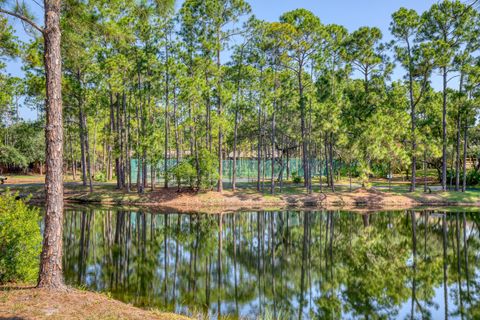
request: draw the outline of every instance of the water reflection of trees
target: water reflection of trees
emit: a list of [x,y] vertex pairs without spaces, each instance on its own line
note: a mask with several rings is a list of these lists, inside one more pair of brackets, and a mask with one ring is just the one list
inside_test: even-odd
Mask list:
[[65,277],[70,284],[85,285],[94,290],[111,292],[113,296],[139,306],[154,307],[185,313],[201,311],[212,315],[225,314],[240,316],[269,313],[276,317],[337,319],[341,318],[410,318],[433,319],[447,315],[451,318],[480,318],[479,258],[480,254],[479,219],[477,215],[459,212],[450,214],[411,211],[362,214],[335,211],[311,212],[256,212],[233,214],[207,215],[154,214],[142,212],[102,210],[70,210],[65,219]]

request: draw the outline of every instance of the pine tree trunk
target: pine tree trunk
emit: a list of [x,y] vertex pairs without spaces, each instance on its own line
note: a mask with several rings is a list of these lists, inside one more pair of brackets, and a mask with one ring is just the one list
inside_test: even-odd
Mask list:
[[91,164],[89,142],[88,129],[86,120],[85,115],[85,113],[83,118],[84,124],[83,123],[84,130],[84,139],[86,155],[86,162],[88,179],[90,192],[93,192],[92,179],[91,168]]
[[272,128],[271,137],[271,190],[271,194],[275,194],[275,181],[274,176],[275,176],[274,172],[275,166],[275,135],[276,123],[275,114],[277,106],[277,100],[276,96],[278,87],[277,72],[275,68],[274,90],[274,97],[273,106],[272,117],[271,130]]
[[462,192],[465,192],[466,190],[467,169],[467,158],[468,138],[468,124],[467,120],[468,118],[466,115],[464,122],[464,137],[463,156],[463,175]]
[[257,191],[260,191],[260,187],[261,169],[261,137],[262,133],[261,126],[261,108],[259,104],[258,109],[258,127],[257,146]]
[[442,191],[447,191],[447,68],[443,66],[442,70],[443,76],[443,94],[442,115]]
[[112,142],[114,131],[114,119],[113,98],[113,94],[111,90],[109,94],[110,98],[110,117],[109,134],[108,138],[107,155],[107,180],[109,181],[113,178],[112,165]]
[[83,186],[87,186],[87,172],[86,168],[87,168],[86,162],[85,137],[85,133],[84,135],[85,130],[83,126],[84,124],[83,118],[84,118],[82,107],[83,106],[79,105],[79,133],[81,152],[81,156],[82,178],[82,182]]
[[308,153],[306,137],[305,113],[305,105],[303,89],[302,76],[301,68],[298,74],[299,88],[299,96],[300,102],[299,100],[301,115],[301,130],[302,152],[302,162],[304,181],[304,186],[308,189],[308,165],[307,161]]
[[45,44],[44,58],[46,81],[46,133],[46,173],[45,188],[46,198],[45,221],[43,247],[40,259],[40,268],[38,282],[38,288],[64,289],[62,262],[63,208],[63,140],[62,79],[61,52],[60,46],[61,40],[60,22],[61,0],[44,0],[45,18],[44,40]]
[[168,62],[169,56],[169,50],[167,44],[165,47],[165,53],[167,64],[166,62],[165,79],[165,112],[164,116],[165,120],[165,134],[164,157],[164,188],[168,188],[168,161],[169,153],[168,155],[169,147],[169,75],[170,77],[169,70],[169,66]]
[[92,172],[92,176],[95,176],[96,172],[97,154],[96,152],[97,148],[97,126],[98,122],[97,115],[96,113],[95,120],[94,130],[93,139],[93,148],[92,163],[92,167],[93,171]]
[[411,163],[412,171],[410,191],[413,192],[416,190],[416,168],[417,162],[416,151],[417,147],[416,136],[416,107],[414,99],[413,78],[412,54],[410,44],[408,36],[406,39],[408,56],[408,62],[409,92],[409,96],[411,111],[411,124],[412,154]]
[[222,122],[223,112],[221,80],[221,71],[220,48],[220,31],[217,30],[217,42],[218,40],[217,49],[217,72],[218,70],[217,79],[217,95],[218,95],[217,99],[219,122],[220,120],[218,131],[219,129],[218,136],[218,162],[219,160],[218,176],[217,191],[221,193],[223,190],[223,127]]
[[76,160],[75,160],[73,147],[72,140],[71,136],[69,134],[70,138],[69,141],[70,149],[69,147],[70,151],[71,162],[72,170],[73,179],[75,182],[76,178]]
[[325,163],[325,169],[326,183],[327,187],[331,185],[330,182],[329,165],[329,161],[328,144],[328,136],[326,132],[325,135],[324,145]]
[[[180,162],[180,147],[179,136],[178,123],[177,106],[177,102],[176,91],[174,87],[173,93],[174,97],[173,98],[173,105],[174,109],[173,112],[174,130],[175,140],[176,160],[176,161],[177,166]],[[180,190],[181,188],[181,182],[179,179],[177,182],[177,189]]]
[[[460,106],[457,111],[458,112],[457,116],[456,131],[457,129],[456,136],[456,168],[455,173],[456,177],[455,184],[455,191],[459,191],[460,189],[460,156],[461,134],[461,111]],[[462,71],[460,75],[459,89],[459,93],[461,94],[463,89],[464,75]]]
[[234,133],[233,150],[233,160],[232,179],[232,190],[235,191],[236,189],[236,175],[237,167],[236,169],[237,163],[236,165],[237,153],[237,149],[238,129],[238,105],[235,111]]
[[334,174],[333,155],[333,133],[330,133],[329,150],[329,154],[330,178],[331,188],[332,192],[335,192]]
[[[127,107],[128,106],[124,105],[124,113],[126,129],[125,150],[125,160],[126,174],[126,178],[125,185],[127,192],[131,192],[131,164],[130,151],[131,147],[130,130],[130,116],[128,111],[127,113]],[[131,105],[131,94],[129,97],[129,105]]]
[[457,117],[456,134],[456,152],[455,173],[455,191],[459,191],[460,189],[460,155],[461,135],[461,119],[460,112]]

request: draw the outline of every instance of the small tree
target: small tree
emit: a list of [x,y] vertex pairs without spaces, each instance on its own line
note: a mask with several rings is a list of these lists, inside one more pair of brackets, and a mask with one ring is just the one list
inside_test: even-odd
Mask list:
[[0,283],[12,281],[35,281],[38,273],[38,260],[41,247],[41,236],[39,224],[41,218],[38,209],[28,207],[22,200],[16,200],[17,194],[11,194],[8,189],[5,194],[0,197]]

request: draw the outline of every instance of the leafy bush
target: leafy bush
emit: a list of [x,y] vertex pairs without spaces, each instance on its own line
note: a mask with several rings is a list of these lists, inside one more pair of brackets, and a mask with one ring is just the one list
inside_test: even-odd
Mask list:
[[467,174],[466,181],[468,186],[472,186],[479,185],[480,183],[480,171],[475,170],[471,170],[467,172]]
[[17,194],[11,194],[8,189],[3,195],[0,195],[0,283],[12,281],[23,281],[27,282],[34,281],[37,277],[39,262],[39,256],[41,248],[41,236],[39,223],[41,218],[38,209],[27,206],[22,200],[16,200]]
[[186,184],[192,187],[196,176],[196,171],[190,160],[185,160],[176,165],[170,170],[171,174],[175,177],[178,186],[181,186],[182,184]]
[[197,165],[195,156],[191,156],[183,160],[179,163],[169,169],[167,177],[176,179],[177,185],[188,185],[191,187],[197,187],[201,190],[207,190],[212,188],[217,184],[218,178],[218,164],[217,155],[211,152],[207,149],[200,149],[198,153],[198,174],[197,171]]
[[[359,175],[356,165],[350,165],[346,164],[344,165],[343,165],[338,169],[341,177],[347,177],[351,175],[353,177],[358,177]],[[385,177],[388,173],[388,171],[385,171]],[[323,168],[322,169],[323,171]]]
[[93,181],[103,182],[107,182],[107,179],[105,173],[101,171],[97,172],[96,172],[93,178],[95,180]]
[[[199,182],[199,189],[209,189],[213,187],[217,184],[218,176],[218,162],[217,155],[211,152],[207,149],[202,149],[199,153],[199,169],[200,173]],[[193,167],[195,167],[195,159],[193,156],[190,160]]]
[[292,172],[292,179],[293,183],[298,184],[302,183],[302,181],[303,181],[301,176],[299,176],[297,172]]

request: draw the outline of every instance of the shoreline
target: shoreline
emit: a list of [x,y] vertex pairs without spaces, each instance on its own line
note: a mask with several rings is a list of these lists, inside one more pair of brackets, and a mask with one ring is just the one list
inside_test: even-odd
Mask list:
[[[387,191],[381,181],[377,181],[375,186],[371,188],[359,188],[351,190],[345,185],[337,185],[336,192],[329,191],[321,192],[318,187],[314,189],[312,194],[307,194],[302,186],[291,183],[286,184],[281,193],[270,194],[268,190],[262,193],[256,190],[255,186],[251,184],[243,184],[234,192],[230,189],[226,189],[221,193],[213,191],[202,191],[198,192],[185,188],[179,190],[175,187],[165,188],[157,185],[154,191],[147,187],[144,194],[138,194],[134,189],[129,192],[122,190],[116,189],[116,184],[111,182],[97,182],[93,184],[93,190],[91,194],[88,188],[77,181],[66,181],[64,185],[64,198],[66,205],[94,205],[134,207],[158,211],[170,212],[175,211],[185,213],[212,213],[233,212],[253,210],[337,210],[341,209],[355,211],[392,210],[398,210],[420,208],[461,207],[480,208],[480,189],[476,188],[471,189],[464,193],[455,191],[423,193],[423,191],[407,192],[408,187],[406,183],[400,181],[393,185],[391,191]],[[44,184],[40,175],[30,177],[16,177],[11,179],[11,183],[0,186],[0,194],[8,188],[12,192],[18,192],[20,198],[29,199],[30,203],[40,205],[44,204]]]
[[[121,191],[110,193],[104,193],[96,191],[92,193],[84,192],[74,192],[66,193],[64,198],[66,204],[73,204],[119,206],[128,206],[151,209],[162,212],[168,212],[175,211],[183,213],[208,213],[208,214],[254,210],[263,210],[267,211],[278,210],[339,210],[361,211],[384,210],[402,210],[420,208],[462,207],[475,208],[480,207],[480,193],[471,197],[464,197],[459,200],[451,198],[448,193],[412,194],[400,194],[380,191],[373,189],[358,189],[352,192],[347,192],[303,194],[285,194],[273,195],[254,192],[226,191],[220,194],[213,191],[196,193],[189,191],[178,192],[172,189],[158,189],[155,191],[144,194],[128,193]],[[41,203],[43,198],[33,196],[31,202]]]

